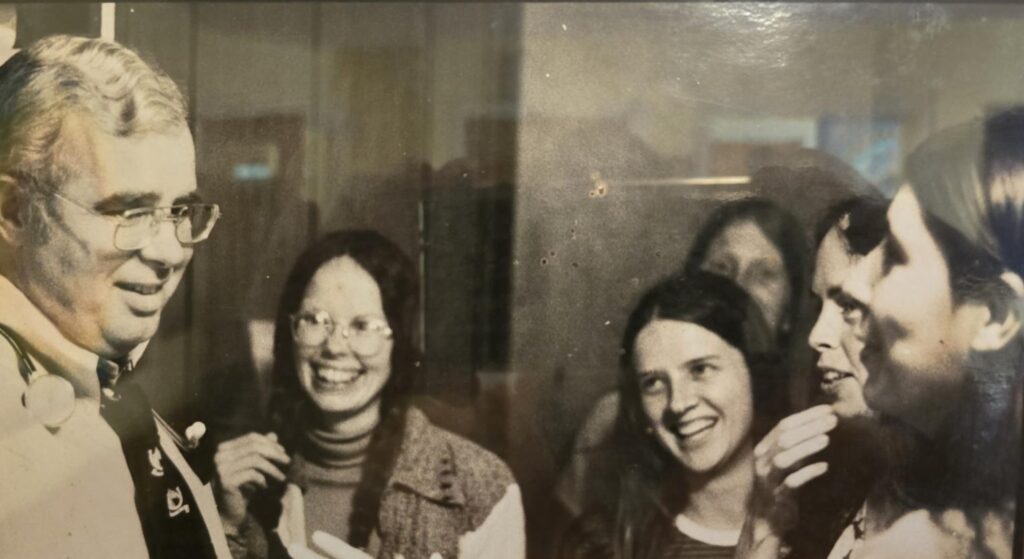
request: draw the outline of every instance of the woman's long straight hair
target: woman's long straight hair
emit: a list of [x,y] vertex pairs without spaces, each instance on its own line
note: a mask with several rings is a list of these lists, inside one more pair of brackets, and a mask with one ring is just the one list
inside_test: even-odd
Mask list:
[[642,409],[641,397],[634,369],[634,348],[636,337],[645,326],[655,320],[672,320],[696,324],[714,333],[742,353],[750,373],[755,416],[752,434],[754,440],[760,439],[788,410],[786,373],[780,369],[774,338],[756,305],[743,290],[727,279],[700,271],[672,277],[658,284],[643,296],[629,317],[620,348],[620,410],[614,436],[618,455],[618,486],[612,496],[615,502],[606,502],[604,508],[614,527],[613,546],[618,559],[645,559],[657,551],[668,536],[674,516],[687,498],[679,489],[682,484],[671,483],[685,473],[675,458],[667,452],[656,438]]
[[[921,207],[926,226],[939,247],[948,266],[954,304],[968,301],[985,304],[997,321],[1015,315],[1018,320],[1024,318],[1020,280],[1024,273],[1024,111],[1018,109],[997,114],[984,122],[976,122],[947,129],[926,140],[907,160],[906,177]],[[1019,333],[997,351],[971,352],[964,366],[967,381],[960,401],[954,404],[953,415],[943,439],[935,443],[947,473],[929,487],[918,488],[924,504],[932,509],[941,527],[940,512],[952,508],[963,510],[979,537],[992,514],[1009,522],[1014,506],[1011,497],[1017,493],[1021,448],[1021,391],[1024,357],[1024,336]],[[992,547],[979,539],[971,550],[975,557],[992,556]]]
[[[789,285],[789,304],[779,318],[779,325],[768,325],[776,329],[773,333],[781,346],[787,346],[803,333],[802,322],[810,272],[807,238],[799,222],[791,213],[767,198],[753,197],[721,204],[703,223],[694,240],[681,269],[681,273],[690,274],[701,270],[707,258],[712,243],[729,227],[747,221],[754,223],[781,255]],[[776,183],[794,179],[796,172],[782,168],[770,167],[759,170],[751,179],[754,188],[769,190]]]
[[[271,429],[290,455],[297,450],[310,414],[315,413],[314,406],[300,385],[296,368],[295,345],[291,335],[290,316],[298,310],[313,277],[320,268],[336,258],[348,256],[371,275],[380,289],[385,317],[393,331],[394,343],[391,359],[391,373],[381,395],[381,421],[373,434],[359,485],[356,490],[350,522],[349,544],[364,548],[376,526],[381,497],[390,477],[402,442],[408,399],[414,388],[422,362],[415,342],[418,306],[418,279],[415,267],[396,245],[379,233],[369,230],[342,230],[327,234],[312,244],[299,256],[288,277],[280,302],[275,323],[270,414]],[[280,511],[279,494],[265,499],[266,515],[274,523]]]

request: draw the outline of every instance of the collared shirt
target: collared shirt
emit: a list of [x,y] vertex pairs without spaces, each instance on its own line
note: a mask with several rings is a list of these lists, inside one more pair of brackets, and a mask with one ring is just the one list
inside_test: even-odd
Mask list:
[[[41,558],[105,558],[117,557],[146,558],[148,554],[134,500],[134,487],[118,437],[100,415],[101,386],[99,380],[100,357],[70,342],[10,281],[0,275],[0,325],[13,332],[36,366],[37,374],[55,374],[69,381],[75,390],[75,407],[69,419],[52,431],[35,419],[22,403],[26,387],[14,348],[0,340],[0,548],[5,556]],[[219,556],[229,556],[210,490],[199,482],[162,426],[158,432],[165,455],[175,463],[193,489]],[[144,345],[132,351],[130,357],[135,361],[145,349]]]

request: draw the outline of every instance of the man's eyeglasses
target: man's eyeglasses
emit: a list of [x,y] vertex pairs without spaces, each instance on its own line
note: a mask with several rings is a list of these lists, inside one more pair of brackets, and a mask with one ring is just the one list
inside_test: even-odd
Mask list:
[[158,233],[160,225],[166,221],[172,222],[177,240],[185,247],[191,247],[207,239],[221,214],[218,205],[194,203],[159,207],[136,208],[114,213],[101,213],[56,192],[51,192],[55,197],[89,213],[116,223],[113,242],[117,249],[125,251],[138,250],[148,245]]
[[371,357],[380,352],[385,341],[392,338],[393,332],[386,320],[376,317],[357,316],[346,325],[339,325],[326,311],[306,312],[290,314],[293,340],[300,345],[310,347],[321,346],[337,329],[348,341],[351,351],[362,357]]

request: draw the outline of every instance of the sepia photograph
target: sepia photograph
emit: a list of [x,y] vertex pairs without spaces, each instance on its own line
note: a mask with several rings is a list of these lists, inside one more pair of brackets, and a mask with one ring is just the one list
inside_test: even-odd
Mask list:
[[0,559],[1024,559],[1024,327],[1024,5],[1001,3],[121,1],[0,3]]

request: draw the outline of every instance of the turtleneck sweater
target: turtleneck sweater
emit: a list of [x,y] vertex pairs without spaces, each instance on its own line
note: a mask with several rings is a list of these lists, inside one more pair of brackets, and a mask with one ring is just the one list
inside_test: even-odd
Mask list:
[[348,539],[353,500],[372,435],[373,429],[354,437],[342,437],[335,433],[316,429],[308,429],[298,456],[291,469],[290,476],[303,490],[304,510],[307,535],[320,529],[344,540]]

